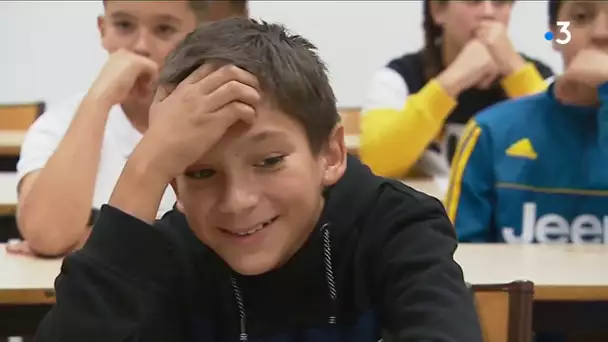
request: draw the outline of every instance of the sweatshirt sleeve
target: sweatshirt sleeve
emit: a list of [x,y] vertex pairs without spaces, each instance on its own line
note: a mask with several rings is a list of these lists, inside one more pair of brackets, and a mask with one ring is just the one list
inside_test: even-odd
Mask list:
[[533,62],[528,62],[521,69],[510,75],[502,79],[501,84],[504,90],[511,99],[516,98],[541,92],[547,89],[550,82],[546,81],[541,73]]
[[171,245],[162,231],[105,204],[102,208],[99,218],[85,246],[65,258],[60,273],[55,283],[56,303],[41,322],[35,340],[39,342],[104,341],[111,342],[144,341],[182,341],[180,324],[181,320],[178,305],[175,274],[176,267]]
[[389,69],[382,69],[374,76],[367,100],[367,104],[362,113],[359,155],[362,161],[366,164],[378,175],[389,177],[400,177],[411,168],[423,153],[427,147],[440,133],[443,127],[443,122],[456,105],[456,100],[449,96],[436,80],[432,80],[423,87],[419,92],[409,95],[404,80],[395,72]]
[[489,242],[490,231],[492,227],[492,219],[493,206],[491,200],[494,189],[493,184],[492,162],[493,158],[491,152],[489,132],[484,132],[475,120],[471,120],[466,127],[456,149],[450,173],[450,182],[445,200],[445,205],[449,218],[453,223],[461,242]]
[[387,230],[382,229],[384,239],[379,261],[377,278],[381,287],[382,314],[383,327],[389,335],[389,341],[402,342],[418,342],[422,341],[445,342],[482,342],[481,331],[472,293],[465,284],[461,268],[454,259],[454,253],[457,247],[457,241],[454,230],[440,201],[423,194],[416,194],[413,201],[393,215],[387,226]]

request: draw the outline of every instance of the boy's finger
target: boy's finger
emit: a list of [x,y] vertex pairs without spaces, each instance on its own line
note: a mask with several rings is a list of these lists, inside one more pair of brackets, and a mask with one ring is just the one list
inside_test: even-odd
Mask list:
[[179,83],[185,85],[192,84],[196,83],[205,78],[217,69],[217,68],[218,67],[211,63],[205,63],[200,66],[181,82]]
[[214,114],[217,117],[227,121],[226,129],[235,123],[240,120],[245,122],[251,124],[255,118],[255,108],[252,106],[242,102],[236,101],[230,103],[216,111]]
[[154,103],[162,102],[170,93],[166,86],[164,85],[159,85],[156,90],[153,100],[153,104]]
[[226,65],[216,70],[207,77],[199,82],[198,83],[200,90],[203,94],[210,94],[231,81],[236,81],[242,84],[246,85],[259,91],[260,87],[256,76],[245,70],[232,65]]
[[178,92],[187,87],[191,85],[196,83],[205,78],[215,70],[218,68],[210,63],[205,63],[200,66],[196,69],[182,81],[176,86],[175,91]]
[[201,105],[204,106],[206,112],[214,112],[232,102],[241,102],[254,107],[260,102],[261,98],[260,93],[254,88],[249,85],[233,80],[223,84],[210,94],[206,96],[201,96],[202,101]]

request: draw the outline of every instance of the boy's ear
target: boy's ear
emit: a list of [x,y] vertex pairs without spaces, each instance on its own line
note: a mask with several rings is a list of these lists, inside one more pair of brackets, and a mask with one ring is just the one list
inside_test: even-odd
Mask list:
[[429,7],[429,13],[434,23],[435,24],[441,26],[445,23],[445,14],[447,6],[446,3],[439,1],[429,1],[428,5]]
[[183,213],[184,213],[184,210],[183,205],[179,199],[178,189],[176,179],[174,179],[169,183],[173,190],[176,195],[177,201],[176,206],[179,211]]
[[107,48],[105,44],[106,29],[106,25],[105,18],[103,15],[99,15],[97,18],[97,25],[100,37],[102,43],[102,47],[106,50],[107,50]]
[[322,164],[322,185],[325,187],[335,184],[343,175],[346,169],[347,151],[344,140],[344,127],[339,123],[332,131],[325,147],[321,152]]

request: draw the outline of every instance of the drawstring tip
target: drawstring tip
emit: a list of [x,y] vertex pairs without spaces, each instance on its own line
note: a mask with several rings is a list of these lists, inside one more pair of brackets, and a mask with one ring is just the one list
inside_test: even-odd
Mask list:
[[334,316],[330,316],[328,320],[328,323],[334,325],[332,324],[336,324],[336,317]]
[[248,337],[246,333],[241,333],[240,336],[240,341],[248,341]]

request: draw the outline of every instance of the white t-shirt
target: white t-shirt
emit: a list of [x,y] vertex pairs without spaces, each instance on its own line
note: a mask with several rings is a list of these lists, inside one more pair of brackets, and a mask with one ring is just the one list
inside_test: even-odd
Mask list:
[[[120,105],[116,105],[111,108],[105,129],[102,145],[101,157],[94,190],[93,207],[98,209],[109,201],[110,197],[127,160],[143,135],[131,124]],[[21,149],[20,156],[17,166],[17,174],[19,182],[29,173],[43,168],[58,146],[70,125],[84,96],[82,94],[55,106],[49,106],[47,111],[32,124],[27,133]],[[171,187],[167,187],[163,197],[157,215],[159,219],[165,212],[170,211],[177,200]],[[77,162],[71,167],[78,167]]]

